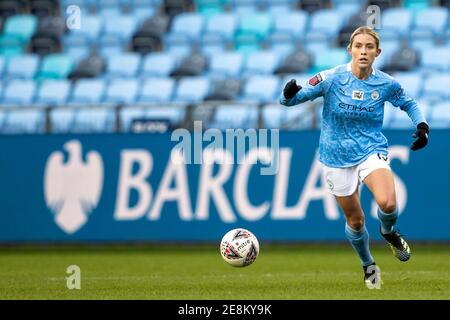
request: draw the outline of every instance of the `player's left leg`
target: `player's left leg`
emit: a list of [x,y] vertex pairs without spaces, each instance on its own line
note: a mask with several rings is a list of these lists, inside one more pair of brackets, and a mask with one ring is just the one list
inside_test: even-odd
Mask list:
[[396,257],[401,261],[407,261],[410,257],[410,249],[407,243],[400,233],[393,228],[398,218],[398,213],[396,201],[395,187],[393,175],[390,169],[386,168],[378,168],[368,174],[364,181],[372,193],[378,206],[378,215],[381,225],[381,234],[387,241]]

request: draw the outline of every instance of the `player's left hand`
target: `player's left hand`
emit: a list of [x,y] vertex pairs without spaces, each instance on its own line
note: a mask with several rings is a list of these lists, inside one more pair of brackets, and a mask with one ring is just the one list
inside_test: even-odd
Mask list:
[[420,122],[417,126],[416,132],[413,134],[413,138],[417,138],[413,143],[410,148],[414,151],[418,150],[426,146],[428,143],[429,126],[424,122]]

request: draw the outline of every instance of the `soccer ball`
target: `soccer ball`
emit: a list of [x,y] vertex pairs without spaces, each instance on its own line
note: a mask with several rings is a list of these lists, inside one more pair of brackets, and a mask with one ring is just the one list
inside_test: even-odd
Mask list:
[[242,228],[237,228],[230,231],[226,233],[222,239],[220,246],[220,252],[223,259],[228,263],[233,266],[238,267],[244,267],[249,265],[253,263],[257,257],[259,253],[259,243],[257,239],[254,234],[247,230]]

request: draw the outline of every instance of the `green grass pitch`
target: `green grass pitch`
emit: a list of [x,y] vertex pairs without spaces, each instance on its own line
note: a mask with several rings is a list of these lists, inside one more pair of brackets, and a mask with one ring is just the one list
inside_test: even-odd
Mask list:
[[[410,261],[405,263],[399,262],[385,245],[372,246],[372,252],[382,272],[383,285],[380,290],[368,290],[362,282],[362,270],[357,257],[348,244],[324,244],[270,245],[262,243],[260,255],[252,266],[244,268],[234,268],[225,263],[218,252],[218,246],[206,245],[150,245],[35,247],[0,247],[0,299],[168,299],[173,300],[196,299],[268,299],[272,300],[313,299],[450,299],[450,245],[411,245],[413,254]],[[70,265],[78,265],[81,269],[81,290],[68,290],[66,284],[66,268]]]

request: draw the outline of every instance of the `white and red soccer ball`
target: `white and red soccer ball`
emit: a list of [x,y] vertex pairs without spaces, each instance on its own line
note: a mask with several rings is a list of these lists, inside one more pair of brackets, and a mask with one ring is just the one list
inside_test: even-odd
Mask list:
[[247,230],[242,228],[237,228],[230,231],[226,233],[222,239],[220,246],[220,252],[223,259],[228,263],[233,266],[238,267],[244,267],[249,265],[253,263],[256,259],[259,253],[259,243],[257,239],[254,234]]

